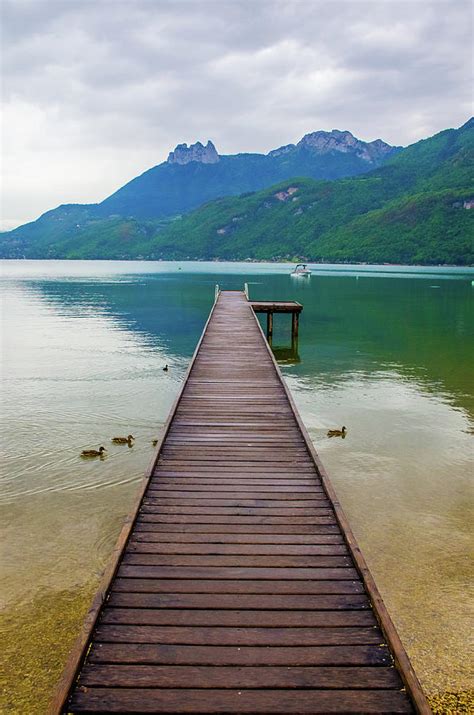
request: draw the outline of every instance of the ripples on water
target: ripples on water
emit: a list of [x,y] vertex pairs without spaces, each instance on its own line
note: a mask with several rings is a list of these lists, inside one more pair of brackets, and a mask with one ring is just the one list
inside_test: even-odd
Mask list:
[[[12,261],[4,264],[2,346],[2,471],[0,477],[0,527],[3,541],[1,598],[4,608],[6,679],[14,676],[4,708],[8,712],[29,712],[34,687],[39,708],[48,698],[122,522],[131,505],[135,489],[153,453],[152,443],[167,415],[211,305],[216,281],[224,288],[241,288],[246,279],[255,299],[298,299],[304,304],[299,347],[301,362],[284,366],[284,373],[314,442],[325,463],[393,617],[428,692],[466,689],[471,682],[467,669],[468,592],[470,527],[473,391],[470,383],[472,296],[470,277],[461,271],[439,272],[358,267],[326,268],[303,284],[290,280],[287,266]],[[104,460],[80,460],[80,451],[102,445],[109,450]],[[326,430],[345,423],[349,431],[345,440],[327,440]],[[111,444],[111,436],[132,433],[136,438],[133,448]],[[288,323],[275,321],[275,343],[287,343]]]

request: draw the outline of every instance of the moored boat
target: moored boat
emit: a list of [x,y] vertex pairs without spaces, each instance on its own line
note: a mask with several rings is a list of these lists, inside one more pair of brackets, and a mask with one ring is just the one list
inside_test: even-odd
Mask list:
[[297,264],[295,268],[290,275],[296,277],[309,277],[311,274],[311,270],[307,268],[307,264]]

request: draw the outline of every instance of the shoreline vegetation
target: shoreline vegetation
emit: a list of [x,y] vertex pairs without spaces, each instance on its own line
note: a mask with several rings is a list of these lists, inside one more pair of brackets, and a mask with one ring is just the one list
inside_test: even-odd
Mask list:
[[296,256],[292,258],[257,259],[249,258],[244,259],[206,258],[194,258],[188,257],[183,259],[151,258],[144,257],[130,258],[126,257],[120,258],[32,258],[24,257],[0,257],[0,261],[46,261],[50,262],[59,261],[82,262],[92,261],[115,262],[123,262],[130,263],[134,262],[153,263],[206,263],[239,264],[246,263],[260,265],[272,264],[279,265],[287,264],[289,266],[303,262],[313,267],[320,266],[375,267],[423,269],[430,268],[451,268],[463,270],[474,269],[474,263],[467,264],[435,263],[395,263],[385,262],[381,263],[362,261],[324,261],[312,260],[305,256]]

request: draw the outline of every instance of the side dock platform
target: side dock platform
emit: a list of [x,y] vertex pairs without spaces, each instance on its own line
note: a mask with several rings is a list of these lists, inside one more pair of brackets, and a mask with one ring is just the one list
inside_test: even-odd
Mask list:
[[162,432],[153,463],[143,481],[133,510],[126,522],[49,711],[51,715],[61,713],[416,713],[428,715],[431,711],[328,478],[305,429],[249,301],[242,291],[219,292],[178,396]]

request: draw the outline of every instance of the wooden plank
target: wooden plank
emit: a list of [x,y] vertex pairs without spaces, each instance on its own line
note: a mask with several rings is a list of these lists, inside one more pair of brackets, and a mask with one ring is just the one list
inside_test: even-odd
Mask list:
[[[294,509],[307,508],[319,508],[332,509],[332,504],[323,492],[278,492],[272,495],[266,491],[258,492],[248,491],[251,487],[245,486],[227,490],[222,490],[217,485],[213,492],[194,491],[193,485],[179,486],[175,489],[164,487],[163,493],[158,489],[148,490],[143,500],[143,505],[156,507],[163,506],[187,506],[196,507],[205,506],[243,508],[257,507],[270,509],[289,508]],[[211,489],[213,485],[206,485],[206,489]],[[205,494],[210,494],[209,498]]]
[[175,515],[204,516],[251,516],[292,517],[308,516],[311,517],[321,517],[326,516],[333,519],[333,510],[324,505],[315,507],[307,507],[301,506],[296,508],[272,507],[265,507],[251,506],[253,507],[237,506],[227,507],[210,505],[206,506],[194,505],[170,506],[160,503],[158,504],[146,504],[142,505],[140,512],[142,516],[155,514],[160,515]]
[[235,524],[229,525],[228,523],[208,524],[186,524],[146,522],[141,523],[137,521],[135,524],[134,533],[139,533],[152,532],[157,533],[162,532],[228,534],[253,534],[260,535],[277,533],[281,535],[286,534],[304,535],[313,534],[341,534],[336,523],[328,524],[312,524],[308,525],[280,524],[278,526],[262,524]]
[[270,500],[263,498],[239,498],[239,493],[232,495],[226,494],[227,499],[222,497],[219,493],[210,499],[203,499],[199,494],[188,496],[185,492],[181,498],[177,495],[160,498],[159,494],[149,496],[143,500],[142,509],[143,513],[186,513],[195,514],[199,513],[222,514],[265,514],[277,516],[282,515],[311,515],[320,516],[334,513],[329,500],[322,495],[317,499],[304,498],[299,500],[290,501],[289,497],[276,500]]
[[357,571],[353,568],[276,568],[268,567],[264,568],[252,567],[194,567],[188,566],[184,567],[156,566],[138,566],[121,563],[118,573],[123,578],[181,579],[214,579],[221,580],[225,579],[256,580],[318,580],[352,580],[357,578]]
[[208,450],[211,448],[215,449],[218,454],[220,450],[225,451],[231,450],[234,454],[234,448],[240,450],[247,449],[252,454],[254,449],[261,450],[270,449],[272,450],[285,448],[292,451],[300,446],[301,441],[294,437],[269,438],[253,438],[248,435],[242,435],[230,434],[222,436],[204,436],[198,435],[194,436],[182,435],[178,437],[171,438],[167,440],[169,446],[180,453],[190,449],[192,452],[194,448],[199,451]]
[[[371,611],[349,610],[344,611],[266,610],[259,609],[257,614],[253,608],[241,610],[215,608],[213,599],[206,599],[210,609],[162,608],[150,608],[148,599],[146,607],[142,605],[143,598],[126,594],[115,594],[113,600],[103,612],[101,622],[105,624],[171,626],[192,626],[254,628],[257,615],[259,627],[272,628],[278,627],[297,628],[302,626],[311,628],[359,626],[370,627],[377,625]],[[130,606],[114,607],[117,602],[141,604],[136,607]]]
[[249,514],[244,516],[224,515],[219,516],[209,515],[196,515],[186,514],[182,515],[172,514],[149,514],[140,512],[138,523],[185,524],[193,525],[195,524],[218,525],[250,525],[254,526],[261,525],[313,525],[320,524],[327,525],[336,524],[334,515],[326,516],[262,516]]
[[396,669],[383,667],[378,668],[354,666],[344,667],[286,667],[276,666],[242,667],[132,665],[106,665],[91,663],[86,667],[81,675],[81,684],[90,687],[98,686],[121,687],[183,688],[185,683],[188,688],[286,688],[307,688],[392,689],[401,687],[401,681]]
[[[251,534],[230,533],[220,534],[216,533],[206,534],[187,532],[183,533],[175,532],[152,532],[148,531],[140,532],[135,529],[130,543],[156,542],[179,548],[181,544],[205,544],[218,545],[222,544],[239,545],[264,545],[273,546],[279,544],[283,546],[309,546],[329,544],[338,544],[345,545],[341,534],[313,534],[309,535],[272,533],[268,534]],[[287,551],[283,548],[282,553]]]
[[301,312],[303,309],[303,305],[296,301],[249,301],[249,303],[254,312],[265,312],[270,311],[275,313],[282,312]]
[[141,553],[175,555],[179,554],[196,555],[248,555],[252,556],[261,555],[284,556],[330,556],[341,555],[348,556],[347,547],[343,544],[326,544],[316,545],[296,544],[292,545],[274,544],[222,544],[212,543],[208,541],[204,543],[177,543],[149,542],[134,539],[130,541],[127,551],[128,554]]
[[[239,506],[291,507],[296,508],[314,506],[331,505],[325,494],[320,492],[287,492],[273,493],[266,491],[259,492],[247,491],[242,491],[238,488],[230,489],[231,493],[222,490],[217,486],[213,492],[195,490],[188,486],[183,485],[174,489],[163,486],[152,495],[149,490],[143,500],[143,504],[184,505],[191,505],[198,506],[202,504],[209,504],[213,506]],[[207,489],[211,488],[207,484]]]
[[305,556],[283,555],[268,557],[268,555],[219,555],[212,553],[212,549],[208,549],[208,554],[185,554],[175,553],[171,554],[149,553],[142,551],[127,551],[122,560],[122,565],[170,566],[175,567],[240,567],[244,562],[246,567],[257,567],[266,568],[271,561],[272,568],[326,567],[339,568],[352,566],[352,561],[348,555],[311,555]]
[[[188,476],[198,477],[202,476],[213,477],[221,477],[229,480],[236,479],[255,479],[268,480],[274,478],[277,484],[281,481],[288,483],[301,481],[305,482],[310,479],[315,480],[314,470],[309,466],[300,465],[295,467],[291,465],[284,466],[274,462],[268,465],[259,463],[239,464],[231,464],[227,463],[213,466],[211,471],[208,466],[197,463],[193,464],[179,463],[175,461],[170,464],[158,464],[156,470],[156,476],[167,476],[184,478]],[[320,482],[316,481],[314,486],[320,486]]]
[[[326,610],[343,609],[369,609],[369,602],[358,581],[352,580],[275,581],[263,580],[243,580],[227,579],[223,580],[203,579],[167,579],[124,577],[120,576],[114,580],[113,591],[130,593],[171,594],[167,602],[169,607],[173,606],[172,598],[179,600],[177,594],[183,593],[194,594],[231,594],[230,607],[235,608],[237,593],[239,607],[244,609],[246,603],[258,603],[256,599],[243,597],[258,595],[274,596],[274,608],[282,608],[288,601],[278,599],[287,595],[310,595],[311,599],[297,601],[302,603],[311,604],[313,608]],[[315,596],[326,595],[350,595],[350,597],[324,599]],[[160,596],[156,602],[161,604],[164,599]],[[202,607],[207,607],[210,601],[206,601]]]
[[178,648],[160,644],[102,643],[94,642],[91,649],[89,662],[104,663],[162,664],[177,665],[259,666],[264,665],[282,665],[287,667],[304,665],[347,666],[389,666],[393,663],[387,646],[373,645],[287,647],[283,646],[262,648],[253,646],[200,646],[184,645]]
[[183,713],[287,713],[378,713],[384,712],[397,713],[405,713],[413,711],[403,693],[395,690],[318,690],[316,698],[314,691],[292,689],[286,690],[253,690],[193,689],[105,688],[80,688],[75,693],[71,704],[76,712]]
[[212,495],[208,498],[233,498],[234,493],[240,498],[262,498],[285,499],[289,496],[295,499],[328,499],[326,494],[319,484],[312,485],[302,478],[293,480],[289,478],[281,479],[277,477],[273,482],[267,477],[246,477],[242,475],[224,475],[215,479],[191,472],[193,473],[178,473],[173,477],[158,473],[147,491],[145,498],[165,498],[174,496],[177,492],[185,498],[203,498],[201,492]]
[[[198,492],[213,492],[216,498],[232,498],[234,493],[244,496],[246,492],[252,493],[253,498],[268,498],[264,496],[273,492],[273,499],[285,498],[289,495],[294,495],[294,499],[307,498],[328,498],[320,484],[316,483],[312,485],[305,476],[297,477],[286,477],[276,474],[273,483],[270,477],[264,474],[258,474],[226,473],[215,477],[211,477],[200,471],[187,471],[163,474],[159,471],[154,478],[147,491],[145,498],[158,497],[163,493],[163,499],[175,492],[194,492],[190,496],[202,498]],[[184,493],[183,497],[188,496]]]
[[376,644],[381,642],[381,633],[377,627],[350,627],[286,628],[282,627],[270,628],[231,627],[227,628],[218,626],[208,627],[194,627],[104,624],[101,620],[95,631],[95,642],[107,642],[165,644],[232,646],[274,646],[357,645]]

